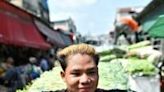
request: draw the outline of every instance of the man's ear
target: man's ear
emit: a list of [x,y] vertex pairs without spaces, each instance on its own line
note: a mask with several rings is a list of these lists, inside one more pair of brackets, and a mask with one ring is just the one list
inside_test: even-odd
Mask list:
[[61,77],[65,83],[65,72],[63,71],[60,72]]

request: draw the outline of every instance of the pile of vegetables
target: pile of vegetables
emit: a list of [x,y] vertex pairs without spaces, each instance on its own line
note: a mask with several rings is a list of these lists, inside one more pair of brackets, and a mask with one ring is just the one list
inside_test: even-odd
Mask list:
[[[114,48],[110,50],[104,51],[100,53],[99,53],[101,57],[100,59],[101,61],[110,62],[117,59],[117,61],[121,61],[126,72],[131,75],[147,76],[156,75],[158,73],[158,69],[154,66],[158,64],[158,60],[160,57],[160,52],[152,49],[154,48],[149,44],[151,44],[150,41],[144,41],[125,47],[120,47]],[[123,61],[125,62],[122,62]]]
[[31,81],[33,82],[28,85],[22,90],[17,90],[17,92],[36,92],[49,91],[53,91],[58,89],[62,89],[66,87],[64,82],[63,81],[60,76],[61,67],[58,66],[58,67],[53,68],[53,70],[44,72],[40,77],[41,78],[36,78],[38,79]]
[[[128,89],[128,75],[124,68],[123,67],[123,66],[120,60],[119,59],[115,59],[110,62],[101,62],[99,66],[101,70],[100,71],[100,86],[103,86],[100,88],[104,88],[104,86],[105,85],[106,85],[105,87],[107,87],[107,89],[120,89],[124,90]],[[103,65],[103,66],[101,65],[102,63]],[[105,68],[102,67],[105,66]]]

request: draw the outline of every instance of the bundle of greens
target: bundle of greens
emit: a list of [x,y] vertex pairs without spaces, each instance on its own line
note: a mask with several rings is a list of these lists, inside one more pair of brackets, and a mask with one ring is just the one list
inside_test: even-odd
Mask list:
[[112,54],[110,55],[102,56],[100,57],[100,61],[104,62],[108,62],[118,57],[115,56],[117,55]]
[[147,60],[145,59],[131,58],[129,58],[128,61],[129,62],[125,65],[124,66],[125,70],[130,74],[132,75],[143,76],[147,76],[156,75],[158,73],[158,69],[151,63]]
[[130,50],[143,47],[148,46],[152,43],[151,42],[146,40],[147,41],[144,41],[134,44],[128,46],[127,49]]

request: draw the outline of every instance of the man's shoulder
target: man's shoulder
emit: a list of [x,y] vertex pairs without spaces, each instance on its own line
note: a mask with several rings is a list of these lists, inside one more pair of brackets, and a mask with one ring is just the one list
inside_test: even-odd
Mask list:
[[109,90],[101,89],[97,89],[96,92],[129,92],[126,90],[116,90],[118,89],[114,90]]
[[64,89],[60,90],[52,91],[41,91],[44,92],[66,92],[66,90]]
[[96,89],[96,92],[109,92],[109,91],[102,89]]
[[[94,92],[129,92],[125,90],[108,90],[102,89],[98,89]],[[41,91],[44,92],[66,92],[66,89],[61,89],[63,90],[50,91]]]

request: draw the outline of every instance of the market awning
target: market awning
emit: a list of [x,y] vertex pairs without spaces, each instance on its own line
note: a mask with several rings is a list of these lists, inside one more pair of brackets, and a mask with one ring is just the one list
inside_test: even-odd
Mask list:
[[150,28],[148,31],[148,33],[151,34],[149,35],[153,37],[164,38],[164,15],[160,16],[159,16],[155,22]]
[[34,24],[32,20],[32,16],[26,12],[23,11],[18,8],[15,7],[11,5],[4,1],[3,1],[1,2],[0,3],[0,23],[1,21],[0,28],[0,43],[3,44],[18,46],[25,47],[29,47],[33,48],[46,50],[50,48],[51,47],[50,44],[47,43],[42,36],[38,31]]
[[141,12],[137,15],[135,19],[140,23],[144,32],[148,32],[156,22],[159,16],[163,15],[164,13],[164,8],[163,10],[164,6],[164,1],[162,0],[152,0]]
[[142,28],[144,32],[148,32],[148,31],[155,22],[155,20],[150,20],[142,24]]
[[158,14],[156,15],[152,15],[150,14],[149,16],[145,16],[145,17],[146,18],[142,19],[142,23],[141,23],[143,31],[146,32],[148,32],[150,29],[155,23],[159,16]]
[[[64,40],[59,32],[52,29],[47,26],[45,25],[47,24],[45,24],[39,20],[38,19],[34,19],[34,22],[38,28],[40,32],[46,36],[47,36],[48,40],[53,44],[58,47],[65,47],[66,45],[65,41]],[[67,40],[69,39],[64,39]]]

